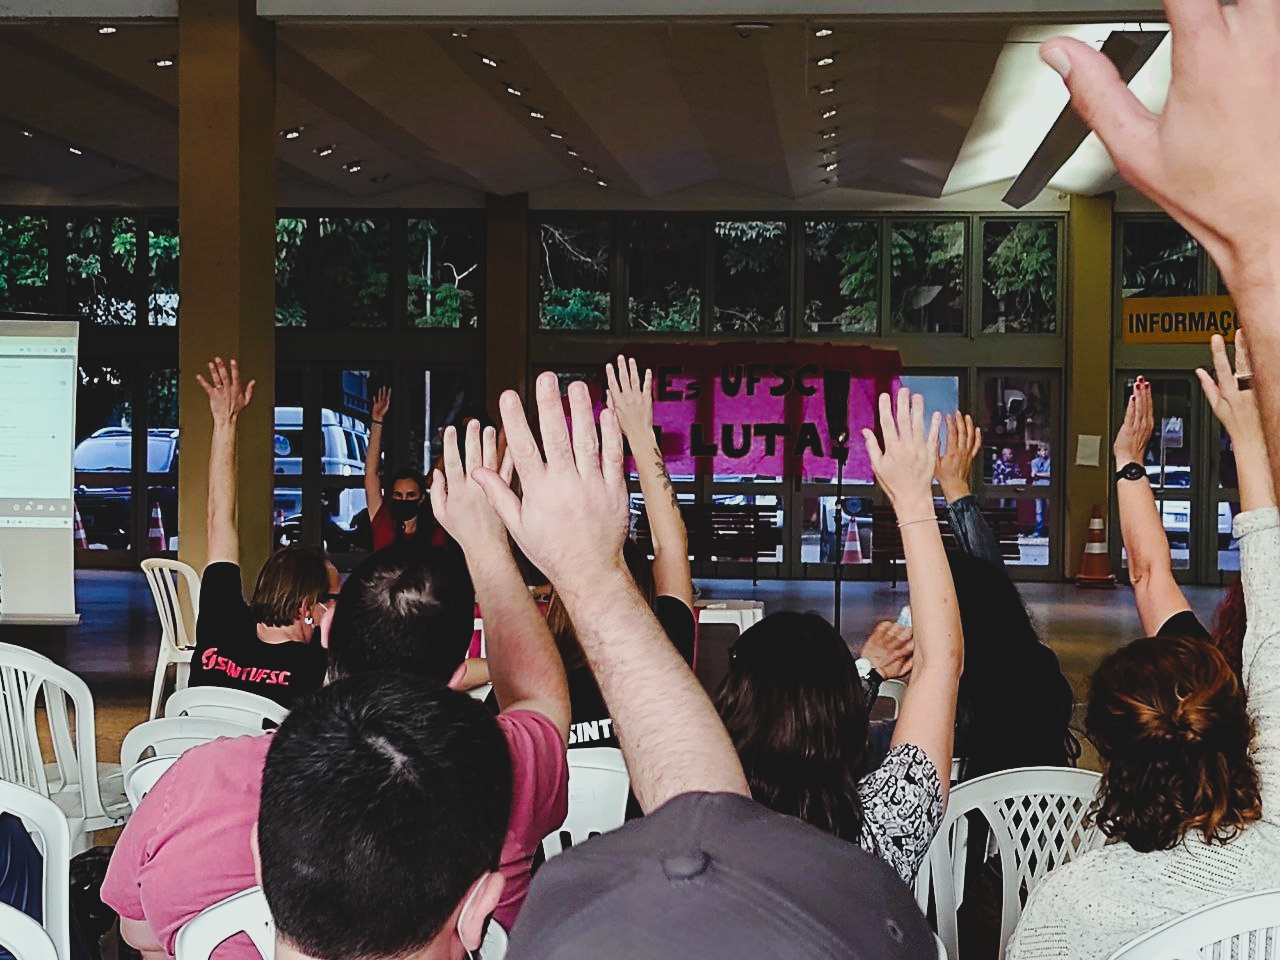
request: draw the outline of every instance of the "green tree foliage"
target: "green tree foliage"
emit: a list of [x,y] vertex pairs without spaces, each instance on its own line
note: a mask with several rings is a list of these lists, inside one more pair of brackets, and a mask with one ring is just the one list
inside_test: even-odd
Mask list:
[[134,324],[136,317],[136,288],[134,273],[137,262],[137,222],[129,217],[108,218],[90,217],[70,221],[67,225],[67,241],[68,307],[99,324],[109,325]]
[[26,216],[0,219],[0,311],[39,311],[45,309],[48,274],[48,260],[47,223],[44,219]]
[[389,220],[383,219],[346,218],[321,218],[319,222],[316,260],[319,276],[318,297],[311,323],[328,328],[368,328],[385,327],[388,323],[388,286],[390,266]]
[[278,218],[276,222],[275,285],[275,306],[276,322],[278,326],[301,327],[306,325],[306,310],[303,291],[302,251],[306,234],[307,220],[297,218]]
[[891,316],[894,329],[912,332],[962,332],[964,311],[965,227],[964,221],[941,221],[913,220],[894,223],[891,234],[890,266]]
[[745,221],[720,221],[715,224],[717,266],[715,296],[716,325],[720,330],[739,332],[765,332],[786,329],[786,305],[789,277],[787,224],[783,221]]
[[540,327],[551,330],[593,330],[608,329],[610,325],[609,271],[611,247],[608,221],[588,220],[570,223],[548,223],[541,226],[540,309]]
[[1199,248],[1197,242],[1177,223],[1168,219],[1146,221],[1129,221],[1123,224],[1122,286],[1125,296],[1143,297],[1195,295],[1199,287]]
[[880,257],[879,224],[873,221],[817,221],[806,224],[805,322],[814,330],[825,329],[826,325],[834,325],[846,332],[874,333],[877,327],[880,285]]
[[449,222],[421,219],[408,221],[408,256],[409,262],[407,315],[410,323],[420,327],[453,328],[475,328],[477,324],[477,311],[474,293],[464,285],[464,281],[477,275],[481,254],[479,239],[466,229],[449,230]]
[[986,221],[983,234],[983,285],[984,291],[983,328],[984,332],[1031,333],[1053,333],[1056,328],[1056,299],[1058,275],[1057,226],[1052,220]]

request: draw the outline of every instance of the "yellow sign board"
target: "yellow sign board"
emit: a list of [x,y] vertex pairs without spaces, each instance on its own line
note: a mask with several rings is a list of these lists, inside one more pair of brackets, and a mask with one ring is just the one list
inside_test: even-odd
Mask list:
[[1230,296],[1190,296],[1162,298],[1125,298],[1122,303],[1123,342],[1131,344],[1183,344],[1208,343],[1214,334],[1219,334],[1232,341],[1239,322],[1234,301]]

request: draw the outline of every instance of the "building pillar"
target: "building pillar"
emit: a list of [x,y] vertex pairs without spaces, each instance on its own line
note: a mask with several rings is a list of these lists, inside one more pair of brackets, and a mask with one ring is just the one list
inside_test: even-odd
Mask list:
[[[1068,464],[1065,478],[1066,544],[1064,571],[1071,578],[1079,572],[1093,505],[1100,505],[1106,518],[1112,490],[1111,441],[1111,405],[1113,338],[1113,195],[1096,197],[1072,196],[1068,216],[1068,347],[1065,383],[1066,439],[1063,461]],[[1075,465],[1080,436],[1100,436],[1099,466]],[[1109,538],[1119,537],[1119,530],[1108,530]]]
[[496,418],[498,398],[503,390],[512,388],[528,399],[530,289],[529,266],[529,218],[527,193],[503,197],[490,195],[487,204],[487,220],[485,340],[485,395],[487,408]]
[[241,567],[246,586],[251,587],[272,546],[275,337],[274,310],[276,140],[274,128],[275,94],[275,26],[257,17],[255,0],[181,0],[179,7],[179,179],[180,315],[179,330],[181,463],[179,493],[179,557],[201,570],[206,560],[206,498],[211,421],[207,399],[194,377],[214,355],[238,360],[243,378],[258,381],[253,401],[240,419],[237,485]]

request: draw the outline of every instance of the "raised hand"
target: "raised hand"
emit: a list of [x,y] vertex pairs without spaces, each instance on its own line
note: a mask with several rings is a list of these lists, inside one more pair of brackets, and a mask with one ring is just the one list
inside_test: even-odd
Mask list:
[[962,415],[958,412],[945,415],[946,435],[947,439],[945,452],[941,452],[937,459],[935,474],[947,502],[951,503],[971,493],[970,480],[973,461],[982,451],[982,434],[980,428],[976,427],[970,415]]
[[452,425],[446,428],[443,439],[443,469],[433,471],[429,492],[434,516],[448,534],[454,538],[467,553],[495,544],[506,545],[505,530],[482,488],[475,480],[475,470],[481,466],[495,471],[498,467],[496,430],[491,426],[481,431],[479,421],[472,420],[467,425],[465,441],[465,460],[459,449],[457,430]]
[[1236,336],[1236,368],[1233,373],[1228,357],[1224,338],[1215,334],[1211,341],[1212,360],[1217,380],[1202,368],[1195,370],[1201,386],[1214,414],[1232,438],[1233,446],[1266,444],[1255,392],[1251,389],[1241,389],[1242,383],[1251,381],[1252,377],[1244,331],[1240,329]]
[[627,487],[623,468],[622,435],[616,415],[609,408],[601,412],[599,440],[587,385],[577,381],[568,388],[572,433],[566,426],[556,376],[548,371],[537,378],[536,395],[544,462],[516,392],[505,391],[500,400],[500,412],[508,439],[508,453],[521,482],[523,497],[517,497],[500,475],[487,467],[477,469],[474,475],[516,543],[563,594],[577,587],[588,589],[604,572],[623,570],[622,544],[626,535],[629,512]]
[[608,408],[613,411],[625,436],[633,441],[653,434],[653,404],[651,371],[646,369],[642,379],[635,360],[618,355],[616,368],[611,364],[605,365],[608,386],[606,400]]
[[1124,421],[1113,444],[1113,451],[1117,468],[1121,467],[1130,462],[1145,464],[1145,451],[1154,428],[1153,406],[1150,382],[1139,376],[1134,385],[1126,410]]
[[914,648],[913,628],[902,626],[892,621],[879,621],[864,643],[860,653],[861,657],[866,658],[884,679],[898,678],[911,673]]
[[924,417],[925,401],[922,395],[912,395],[907,388],[898,390],[895,414],[888,393],[879,396],[879,417],[883,441],[883,449],[870,429],[862,428],[869,458],[878,483],[884,489],[902,521],[934,515],[932,484],[936,465],[941,419],[940,413],[935,412],[926,431]]
[[195,377],[209,397],[211,413],[215,423],[233,424],[241,412],[251,402],[256,381],[251,380],[242,390],[237,361],[233,358],[226,365],[220,357],[215,357],[208,365],[209,376],[207,380],[199,373]]
[[389,410],[391,398],[391,389],[388,387],[383,387],[378,390],[374,400],[372,411],[372,420],[381,422],[385,420],[386,415]]

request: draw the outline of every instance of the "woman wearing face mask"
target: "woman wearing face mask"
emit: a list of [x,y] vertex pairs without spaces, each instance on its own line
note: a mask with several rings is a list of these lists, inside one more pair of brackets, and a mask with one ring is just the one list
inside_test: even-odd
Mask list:
[[434,527],[425,500],[426,485],[423,476],[411,468],[403,468],[395,472],[388,481],[385,499],[379,473],[381,457],[383,424],[390,405],[391,390],[383,386],[377,393],[374,401],[365,466],[365,490],[372,531],[373,547],[375,551],[402,540],[428,539],[430,528]]

